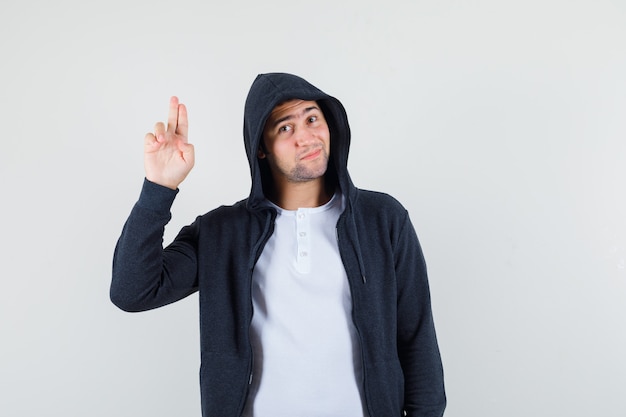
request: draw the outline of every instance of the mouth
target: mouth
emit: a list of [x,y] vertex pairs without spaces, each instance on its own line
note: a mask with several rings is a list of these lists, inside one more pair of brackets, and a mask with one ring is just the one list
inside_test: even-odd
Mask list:
[[300,158],[302,160],[311,160],[316,158],[321,154],[322,150],[322,148],[318,148],[304,154],[305,155]]

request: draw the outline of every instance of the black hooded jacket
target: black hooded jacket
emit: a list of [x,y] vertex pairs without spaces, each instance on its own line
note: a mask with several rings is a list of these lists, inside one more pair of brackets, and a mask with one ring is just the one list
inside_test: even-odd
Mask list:
[[345,110],[339,101],[295,75],[275,73],[258,75],[252,86],[245,105],[244,140],[250,167],[252,183],[249,197],[231,206],[223,206],[197,218],[194,223],[183,228],[173,242],[163,250],[162,243],[164,228],[171,218],[170,209],[177,192],[145,180],[140,196],[125,224],[114,253],[111,299],[120,308],[127,311],[142,311],[166,305],[199,291],[201,344],[201,392],[203,417],[239,417],[243,411],[248,392],[253,358],[249,332],[252,315],[251,288],[252,270],[273,230],[276,211],[264,203],[264,189],[271,181],[267,167],[256,157],[266,120],[275,106],[289,99],[316,100],[321,107],[330,129],[331,147],[327,178],[340,188],[346,199],[346,208],[338,221],[336,229],[340,253],[348,277],[353,303],[352,317],[359,336],[363,363],[365,405],[370,417],[408,416],[413,417],[442,417],[446,402],[441,361],[432,316],[426,268],[419,242],[406,210],[394,199],[386,194],[356,189],[347,171],[350,131]]

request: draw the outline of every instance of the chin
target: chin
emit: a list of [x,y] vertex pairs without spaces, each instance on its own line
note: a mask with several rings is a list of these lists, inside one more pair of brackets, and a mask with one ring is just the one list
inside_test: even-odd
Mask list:
[[299,168],[294,169],[289,177],[292,182],[304,182],[316,180],[323,177],[325,175],[327,168],[326,166],[315,169],[297,169]]

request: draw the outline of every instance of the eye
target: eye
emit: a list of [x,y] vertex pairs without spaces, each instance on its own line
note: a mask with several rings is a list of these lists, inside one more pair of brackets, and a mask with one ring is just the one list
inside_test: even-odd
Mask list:
[[278,132],[279,130],[279,133],[287,132],[292,130],[291,126],[289,125],[285,125],[280,127],[279,126]]
[[311,123],[313,123],[317,121],[318,119],[318,117],[316,116],[311,116],[308,118],[308,122]]

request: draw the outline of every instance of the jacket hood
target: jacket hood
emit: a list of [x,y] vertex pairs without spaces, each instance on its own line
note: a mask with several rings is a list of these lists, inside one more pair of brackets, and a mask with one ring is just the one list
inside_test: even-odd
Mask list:
[[249,163],[252,182],[250,194],[246,204],[249,209],[257,209],[265,199],[263,186],[273,180],[265,161],[261,162],[257,156],[266,120],[277,105],[289,100],[296,99],[316,101],[320,107],[328,123],[330,134],[330,158],[326,176],[337,182],[343,194],[349,199],[352,193],[353,186],[347,170],[347,163],[350,141],[350,130],[345,109],[339,100],[325,93],[305,80],[295,75],[283,73],[258,74],[252,85],[246,100],[244,114],[244,140],[246,152]]

